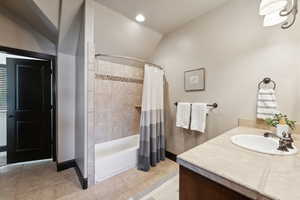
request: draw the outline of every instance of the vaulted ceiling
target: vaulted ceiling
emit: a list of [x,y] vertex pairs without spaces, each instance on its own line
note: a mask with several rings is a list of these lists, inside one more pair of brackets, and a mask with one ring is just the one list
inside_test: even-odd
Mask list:
[[193,19],[221,5],[228,0],[95,0],[108,7],[120,13],[129,18],[134,20],[136,15],[140,13],[146,17],[145,25],[156,31],[164,34],[172,31]]
[[[36,3],[35,1],[31,0],[1,0],[1,6],[5,9],[9,10],[12,14],[19,18],[24,22],[30,24],[33,28],[39,32],[55,44],[57,42],[58,32],[58,28],[52,23],[41,9]],[[54,4],[54,2],[51,3]]]

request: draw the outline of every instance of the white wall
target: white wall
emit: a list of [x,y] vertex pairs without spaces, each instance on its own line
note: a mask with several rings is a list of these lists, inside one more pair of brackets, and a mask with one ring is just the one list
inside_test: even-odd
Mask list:
[[76,63],[77,59],[76,55],[79,43],[79,39],[81,24],[81,9],[83,0],[62,0],[61,9],[59,38],[57,60],[57,105],[57,124],[58,146],[57,153],[59,162],[70,160],[75,158],[75,116],[76,100],[75,102],[76,94]]
[[87,123],[86,146],[86,159],[87,157],[86,167],[87,171],[86,171],[88,179],[88,186],[95,184],[95,151],[94,124],[95,118],[94,91],[95,83],[94,79],[95,75],[95,57],[94,34],[94,0],[85,0],[85,16],[84,14],[85,26],[85,69],[87,70],[86,79],[87,89],[86,93],[87,105],[86,104],[87,115],[86,119]]
[[[241,118],[255,120],[257,85],[264,77],[270,77],[275,80],[278,86],[277,91],[277,96],[280,110],[288,115],[293,119],[299,120],[299,109],[296,111],[298,84],[297,78],[300,62],[299,56],[300,48],[300,26],[299,22],[292,28],[288,30],[282,30],[278,27],[266,28],[262,26],[263,18],[258,15],[259,1],[239,0],[231,0],[226,4],[194,20],[180,29],[164,37],[157,50],[154,57],[154,62],[164,66],[168,84],[167,99],[168,103],[167,126],[167,149],[174,153],[180,153],[194,146],[218,135],[226,130],[237,126],[237,119]],[[175,107],[173,103],[177,101],[219,103],[219,108],[209,114],[208,123],[208,131],[204,134],[188,133],[174,126],[175,118]],[[184,92],[184,71],[205,66],[207,73],[206,92]]]
[[94,55],[94,29],[93,31],[94,23],[94,13],[93,0],[85,0],[81,8],[81,26],[79,34],[79,38],[77,46],[76,57],[76,96],[75,129],[75,158],[78,165],[84,177],[89,179],[88,185],[94,185],[94,170],[95,166],[94,161],[94,150],[93,124],[94,116],[93,118],[94,109],[93,100],[94,96],[90,93],[93,91],[94,83],[94,77],[93,62],[95,58]]
[[86,107],[87,107],[86,94],[87,87],[86,82],[86,74],[87,72],[85,64],[85,37],[84,30],[85,26],[84,17],[85,13],[84,12],[84,8],[81,8],[81,26],[78,45],[77,47],[76,58],[76,91],[75,126],[75,158],[78,165],[85,177],[87,177],[86,168],[86,164],[87,160],[86,155],[86,144],[87,146],[86,137],[87,132],[86,129],[87,112]]
[[58,162],[61,162],[73,159],[75,158],[74,148],[74,144],[75,138],[74,140],[75,122],[75,59],[76,59],[74,55],[64,54],[59,52],[57,56],[57,117],[57,138],[58,142],[57,151],[57,156]]
[[58,51],[66,54],[75,55],[77,50],[79,36],[81,25],[81,7],[83,3],[84,0],[62,0],[61,7],[60,21],[59,34],[58,47]]
[[145,59],[152,55],[154,51],[162,36],[162,35],[131,20],[118,13],[111,10],[103,6],[100,3],[96,2],[94,3],[95,15],[95,33],[95,43],[96,53],[116,54],[119,55],[137,57]]
[[18,18],[10,13],[4,8],[0,8],[0,22],[1,26],[0,33],[0,45],[3,46],[32,51],[38,52],[42,53],[56,55],[56,46],[42,35],[34,30],[27,24],[23,22],[23,20]]

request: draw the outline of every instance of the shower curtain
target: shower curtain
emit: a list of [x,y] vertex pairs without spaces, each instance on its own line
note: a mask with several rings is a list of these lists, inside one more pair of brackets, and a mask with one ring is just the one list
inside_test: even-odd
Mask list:
[[140,145],[138,155],[138,169],[144,171],[149,171],[151,166],[156,166],[156,164],[165,159],[165,146],[164,123],[164,104],[163,106],[164,97],[163,93],[164,89],[164,72],[160,69],[149,65],[145,65],[144,82],[143,89],[142,104],[142,108],[140,124]]

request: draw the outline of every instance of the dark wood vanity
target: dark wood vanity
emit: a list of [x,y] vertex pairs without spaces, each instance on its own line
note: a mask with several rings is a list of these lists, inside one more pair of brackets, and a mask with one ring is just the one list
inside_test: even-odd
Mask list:
[[198,174],[182,166],[180,166],[180,187],[179,185],[180,200],[250,200],[250,198],[248,198],[222,185],[210,180],[205,177]]
[[[299,166],[294,163],[300,163],[300,153],[288,156],[277,156],[260,153],[239,147],[232,143],[231,138],[238,135],[257,135],[261,136],[265,134],[265,129],[260,129],[245,127],[237,127],[224,133],[217,137],[208,141],[177,156],[177,162],[180,166],[179,191],[180,200],[266,200],[282,199],[283,200],[300,200],[299,184],[296,184],[300,181]],[[294,133],[295,146],[300,148],[300,135]],[[288,185],[286,183],[294,183]]]

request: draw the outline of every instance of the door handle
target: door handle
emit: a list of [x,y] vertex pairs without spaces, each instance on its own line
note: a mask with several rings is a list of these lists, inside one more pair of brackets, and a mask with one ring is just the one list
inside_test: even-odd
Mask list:
[[8,118],[14,118],[16,116],[12,115],[8,115]]

